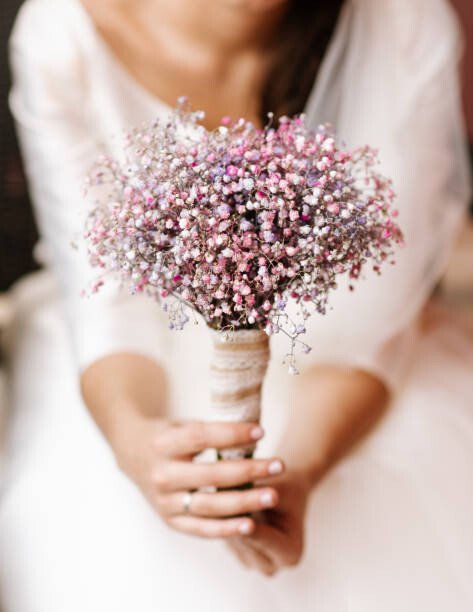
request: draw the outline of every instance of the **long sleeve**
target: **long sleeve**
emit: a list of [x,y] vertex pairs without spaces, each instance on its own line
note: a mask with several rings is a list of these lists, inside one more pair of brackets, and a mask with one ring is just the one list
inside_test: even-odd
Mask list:
[[81,293],[99,273],[89,265],[82,238],[84,223],[91,201],[84,198],[84,180],[92,162],[104,148],[95,133],[88,104],[89,88],[87,70],[74,29],[63,15],[67,5],[46,0],[28,0],[20,10],[10,41],[10,51],[13,85],[10,95],[10,107],[15,119],[37,222],[48,260],[58,284],[79,370],[83,370],[94,361],[110,353],[123,352],[137,352],[159,360],[163,351],[159,308],[147,298],[128,295],[110,278],[99,294],[81,298]]
[[395,266],[385,268],[381,277],[368,270],[352,294],[344,281],[332,296],[330,313],[325,317],[312,317],[307,340],[314,348],[312,359],[357,365],[376,374],[394,389],[401,383],[404,365],[415,336],[418,316],[440,279],[459,228],[465,215],[470,194],[470,185],[460,100],[458,65],[461,54],[461,34],[453,11],[445,0],[351,0],[345,7],[335,40],[308,106],[308,118],[313,124],[329,121],[335,126],[341,139],[351,146],[369,144],[379,149],[382,172],[394,180],[400,224],[406,237],[406,247],[397,252]]

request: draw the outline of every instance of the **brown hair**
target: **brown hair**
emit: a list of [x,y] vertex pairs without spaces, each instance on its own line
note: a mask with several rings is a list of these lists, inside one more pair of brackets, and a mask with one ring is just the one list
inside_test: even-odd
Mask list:
[[336,25],[344,0],[291,0],[284,23],[281,42],[273,65],[269,72],[263,94],[261,109],[263,123],[267,123],[267,112],[273,112],[276,118],[285,115],[289,116],[303,112],[305,106]]

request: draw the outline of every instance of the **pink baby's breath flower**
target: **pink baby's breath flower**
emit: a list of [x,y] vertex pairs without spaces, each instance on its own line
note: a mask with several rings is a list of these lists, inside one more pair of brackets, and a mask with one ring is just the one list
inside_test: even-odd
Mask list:
[[[170,118],[134,129],[126,140],[126,164],[103,155],[96,163],[88,179],[89,187],[109,184],[109,192],[90,212],[86,232],[91,264],[117,274],[132,292],[145,292],[164,304],[173,299],[180,307],[167,308],[173,329],[181,329],[189,318],[185,309],[194,308],[212,329],[261,329],[269,335],[285,330],[293,346],[298,336],[305,332],[304,321],[315,311],[323,314],[338,276],[344,273],[355,280],[367,265],[378,271],[392,257],[395,245],[402,242],[402,233],[394,221],[398,212],[392,209],[394,194],[390,181],[376,171],[377,153],[367,146],[351,151],[341,149],[329,127],[309,128],[304,116],[280,118],[278,125],[257,129],[248,121],[223,118],[221,127],[210,132],[201,125],[202,112],[192,112],[183,98]],[[290,321],[286,307],[289,299],[298,304],[299,322]],[[96,292],[102,283],[101,279],[92,289]]]

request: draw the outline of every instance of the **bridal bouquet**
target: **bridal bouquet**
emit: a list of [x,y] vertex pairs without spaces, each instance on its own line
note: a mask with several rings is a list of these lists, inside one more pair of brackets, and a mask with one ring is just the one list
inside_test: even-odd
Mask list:
[[[261,388],[269,359],[269,336],[279,333],[286,334],[288,343],[287,364],[291,373],[296,374],[296,348],[308,352],[310,348],[302,339],[307,318],[314,312],[324,314],[330,292],[336,288],[339,274],[355,279],[369,263],[379,272],[381,264],[391,259],[395,244],[403,240],[392,209],[394,195],[390,181],[376,172],[377,154],[367,146],[349,152],[341,148],[329,127],[308,128],[303,115],[292,118],[283,117],[261,130],[242,119],[234,122],[225,117],[220,127],[209,132],[201,123],[204,113],[192,111],[183,99],[170,117],[136,129],[127,135],[124,161],[105,156],[97,161],[88,179],[88,187],[108,184],[107,197],[98,200],[87,221],[86,236],[92,265],[118,274],[131,293],[146,293],[161,303],[169,316],[169,328],[181,331],[194,311],[200,314],[209,328],[213,343],[210,384],[215,417],[221,420],[259,421]],[[252,447],[227,451],[223,457],[251,456]],[[95,290],[103,281],[98,279]]]

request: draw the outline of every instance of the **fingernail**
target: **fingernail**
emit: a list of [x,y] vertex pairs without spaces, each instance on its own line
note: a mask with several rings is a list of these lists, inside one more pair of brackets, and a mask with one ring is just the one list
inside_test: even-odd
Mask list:
[[273,493],[270,491],[264,491],[260,496],[260,501],[263,506],[268,507],[273,505],[274,501]]
[[275,460],[270,463],[268,467],[268,473],[273,475],[280,474],[283,470],[283,466],[281,461],[279,460]]
[[241,523],[238,528],[239,532],[243,535],[248,535],[251,531],[251,524],[248,522],[243,522],[245,523]]
[[264,433],[263,429],[261,427],[257,426],[250,431],[250,435],[252,439],[257,440],[263,437]]

